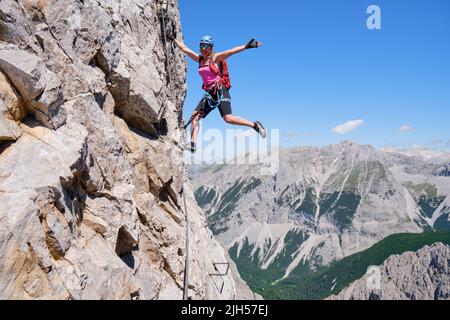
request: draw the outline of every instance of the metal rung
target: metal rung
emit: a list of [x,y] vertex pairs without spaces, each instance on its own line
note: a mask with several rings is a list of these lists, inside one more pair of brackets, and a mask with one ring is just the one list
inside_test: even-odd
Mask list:
[[219,292],[220,293],[224,292],[223,291],[224,285],[224,281],[221,277],[221,284],[218,286],[216,282],[212,276],[211,273],[210,275],[213,280],[213,282],[216,288]]
[[[215,270],[217,270],[219,273],[210,274],[213,275],[224,276],[228,274],[229,266],[229,262],[223,262],[219,263],[213,263]],[[225,265],[227,266],[225,272],[221,273],[220,272],[218,268],[217,269],[217,265]]]
[[[223,292],[224,285],[225,281],[224,282],[223,276],[229,275],[228,274],[229,266],[229,262],[213,262],[214,269],[218,272],[216,273],[211,273],[209,274],[213,281],[215,285],[217,290],[221,293]],[[217,267],[220,265],[225,265],[227,266],[225,271],[221,273]],[[219,286],[217,284],[213,277],[220,277],[221,283]]]

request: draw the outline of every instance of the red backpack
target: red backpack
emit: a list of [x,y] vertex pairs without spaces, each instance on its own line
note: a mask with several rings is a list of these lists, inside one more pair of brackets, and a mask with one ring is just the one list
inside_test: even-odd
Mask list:
[[[228,89],[232,88],[231,87],[230,77],[229,75],[228,66],[226,60],[222,60],[224,61],[219,62],[219,68],[217,68],[215,64],[211,62],[210,62],[209,66],[212,71],[217,74],[221,77],[220,83]],[[203,56],[200,56],[199,63],[199,68],[201,67],[201,63],[203,59]],[[202,84],[202,89],[204,89],[203,85]]]

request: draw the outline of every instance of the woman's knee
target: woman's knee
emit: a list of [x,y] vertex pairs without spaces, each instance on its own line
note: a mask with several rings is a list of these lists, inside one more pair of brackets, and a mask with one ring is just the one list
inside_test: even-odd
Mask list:
[[224,115],[223,118],[225,122],[230,123],[233,121],[233,116],[230,114],[226,114],[228,115]]
[[193,116],[193,121],[200,121],[202,118],[202,113],[200,112],[195,112],[191,115]]

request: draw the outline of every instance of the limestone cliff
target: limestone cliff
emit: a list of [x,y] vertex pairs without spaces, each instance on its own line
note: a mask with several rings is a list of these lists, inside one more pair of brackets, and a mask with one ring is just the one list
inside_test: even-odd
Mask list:
[[[185,216],[181,192],[186,170],[181,146],[184,140],[182,109],[186,88],[185,84],[186,62],[183,55],[161,39],[161,21],[156,1],[148,0],[1,0],[0,8],[0,299],[182,299],[185,264]],[[219,245],[206,227],[201,211],[196,204],[189,184],[185,183],[190,235],[189,298],[194,299],[254,299],[253,295],[232,266],[226,276],[216,275],[229,259],[227,252]],[[166,25],[177,37],[182,38],[177,1],[171,0],[168,7]]]
[[407,252],[401,255],[394,255],[390,257],[380,266],[374,270],[379,270],[376,272],[369,272],[362,278],[356,281],[340,292],[338,295],[330,297],[331,300],[444,300],[450,300],[450,246],[440,243],[436,243],[430,246],[426,246],[416,252]]

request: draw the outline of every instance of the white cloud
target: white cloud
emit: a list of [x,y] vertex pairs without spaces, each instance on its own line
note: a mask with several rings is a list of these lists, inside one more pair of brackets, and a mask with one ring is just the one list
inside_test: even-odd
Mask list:
[[361,119],[357,120],[347,121],[346,123],[338,125],[332,129],[332,131],[338,134],[344,134],[354,130],[360,126],[364,124],[364,120]]
[[404,125],[400,127],[399,130],[399,131],[404,132],[408,132],[415,131],[415,128],[411,127],[413,126],[408,125]]

